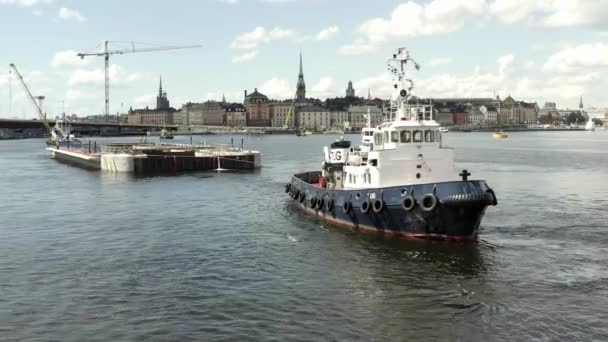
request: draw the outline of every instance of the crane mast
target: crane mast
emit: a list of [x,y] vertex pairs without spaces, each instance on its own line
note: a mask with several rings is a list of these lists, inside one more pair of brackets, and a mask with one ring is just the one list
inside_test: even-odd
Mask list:
[[36,100],[37,98],[41,104],[45,96],[36,96],[38,97],[33,96],[29,88],[25,82],[22,76],[17,69],[16,65],[11,62],[10,66],[12,70],[15,74],[19,80],[28,96],[31,101],[36,109],[38,113],[39,118],[43,123],[48,132],[51,132],[51,128],[47,121],[45,116],[39,104]]
[[109,41],[104,41],[103,46],[103,52],[83,53],[79,53],[76,55],[82,59],[86,57],[95,56],[103,56],[105,64],[105,112],[106,120],[109,116],[109,97],[110,97],[109,60],[110,55],[131,53],[146,52],[158,51],[173,50],[195,48],[203,47],[203,45],[195,45],[173,46],[165,46],[153,48],[144,48],[136,49],[134,43],[132,43],[132,48],[128,49],[123,49],[109,50]]

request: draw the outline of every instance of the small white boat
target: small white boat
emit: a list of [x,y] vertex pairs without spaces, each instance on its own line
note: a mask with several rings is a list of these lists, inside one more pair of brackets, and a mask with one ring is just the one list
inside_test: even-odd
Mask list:
[[591,118],[588,118],[590,119],[586,122],[585,129],[587,131],[594,131],[595,129],[594,123],[593,122]]
[[173,139],[174,137],[169,131],[164,128],[163,128],[160,133],[160,139]]

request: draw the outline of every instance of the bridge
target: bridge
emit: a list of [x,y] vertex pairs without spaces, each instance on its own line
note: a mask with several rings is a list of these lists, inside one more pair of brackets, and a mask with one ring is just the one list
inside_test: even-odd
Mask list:
[[[172,131],[176,131],[178,127],[177,125],[155,125],[112,123],[87,122],[70,122],[73,131],[76,133],[91,135],[123,135],[144,134],[149,131],[156,131],[165,128]],[[38,129],[45,130],[45,126],[41,120],[0,119],[0,129],[9,129],[13,130],[26,129]],[[52,126],[55,124],[55,120],[46,120]]]

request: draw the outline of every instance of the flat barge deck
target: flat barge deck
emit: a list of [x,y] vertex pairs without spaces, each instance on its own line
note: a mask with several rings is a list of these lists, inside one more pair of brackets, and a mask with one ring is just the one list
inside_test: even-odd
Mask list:
[[59,146],[50,146],[46,149],[51,152],[53,159],[86,169],[99,170],[109,172],[123,172],[139,174],[151,174],[156,173],[175,174],[184,172],[218,170],[251,170],[261,167],[261,152],[248,150],[227,145],[214,145],[164,144],[126,143],[109,143],[99,146],[95,143],[92,149],[90,144]]

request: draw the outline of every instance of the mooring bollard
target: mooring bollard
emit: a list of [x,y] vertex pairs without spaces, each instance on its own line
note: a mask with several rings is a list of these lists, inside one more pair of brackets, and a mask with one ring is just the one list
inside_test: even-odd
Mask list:
[[242,137],[241,142],[241,149],[244,149],[244,140]]
[[94,145],[94,153],[97,153],[96,142],[95,140]]
[[89,139],[88,144],[88,152],[90,155],[91,151],[91,142]]
[[231,147],[234,147],[233,142],[233,137],[231,137]]

